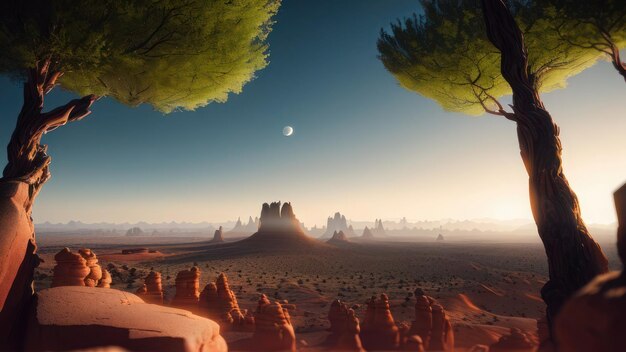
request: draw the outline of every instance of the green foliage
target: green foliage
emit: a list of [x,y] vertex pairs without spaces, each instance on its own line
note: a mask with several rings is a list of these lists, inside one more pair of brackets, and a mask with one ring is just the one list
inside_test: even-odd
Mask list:
[[[479,0],[422,0],[423,14],[391,24],[391,34],[382,30],[378,42],[379,57],[385,66],[396,78],[403,87],[438,102],[445,110],[477,115],[487,112],[501,114],[504,110],[497,99],[511,93],[510,88],[500,73],[500,54],[487,38]],[[553,32],[547,31],[551,24],[549,20],[535,17],[526,3],[519,1],[511,4],[511,9],[524,33],[529,56],[529,74],[538,90],[544,92],[564,87],[568,77],[575,75],[594,63],[599,55],[564,43]]]
[[0,73],[15,76],[22,75],[39,61],[51,58],[53,70],[64,72],[58,83],[64,88],[82,95],[91,94],[111,96],[121,102],[132,106],[147,103],[166,113],[179,108],[191,110],[209,103],[226,101],[229,93],[240,93],[244,85],[254,78],[255,72],[267,66],[268,50],[266,39],[273,25],[272,18],[280,6],[280,0],[139,0],[127,1],[105,0],[87,0],[78,2],[70,0],[22,0],[0,5]]
[[591,1],[569,0],[543,0],[533,3],[531,9],[535,16],[541,16],[550,19],[552,29],[560,39],[571,45],[592,51],[599,51],[608,55],[612,55],[612,44],[618,49],[626,48],[626,0],[595,0]]

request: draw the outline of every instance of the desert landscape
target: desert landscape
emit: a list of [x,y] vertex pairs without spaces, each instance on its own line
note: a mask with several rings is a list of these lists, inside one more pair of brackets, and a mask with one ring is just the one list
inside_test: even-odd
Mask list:
[[[339,300],[352,308],[361,321],[366,315],[368,299],[384,293],[389,297],[390,309],[396,324],[411,324],[415,319],[416,289],[440,302],[453,328],[455,351],[469,351],[476,345],[493,346],[502,338],[511,336],[511,329],[518,329],[526,338],[507,348],[531,351],[539,344],[537,320],[545,319],[545,306],[538,293],[547,280],[547,265],[543,246],[531,234],[514,236],[509,232],[501,232],[499,241],[485,239],[473,232],[478,241],[467,240],[458,230],[456,236],[389,236],[380,223],[384,234],[369,236],[355,235],[336,240],[309,236],[296,226],[285,233],[281,230],[263,231],[247,237],[222,238],[220,230],[219,242],[203,233],[174,232],[159,236],[149,235],[131,236],[121,233],[104,237],[86,233],[67,235],[41,233],[39,252],[44,261],[35,272],[35,290],[48,289],[54,276],[55,256],[66,245],[75,250],[88,247],[97,254],[99,265],[111,272],[111,287],[132,293],[139,291],[151,271],[161,273],[163,301],[168,306],[176,297],[176,275],[195,266],[199,272],[199,289],[216,280],[221,273],[225,275],[241,309],[253,312],[261,296],[293,306],[289,311],[299,350],[334,350],[325,343],[330,334],[329,311],[334,300]],[[251,331],[225,331],[223,335],[232,350],[237,350],[252,335]],[[607,237],[607,242],[603,243],[612,269],[620,269],[614,241]],[[524,340],[531,344],[524,347]]]
[[620,0],[583,1],[567,0],[155,0],[126,2],[105,0],[0,1],[0,115],[0,134],[2,175],[0,179],[0,351],[183,352],[261,351],[626,352],[626,164],[624,84],[626,77],[626,1]]

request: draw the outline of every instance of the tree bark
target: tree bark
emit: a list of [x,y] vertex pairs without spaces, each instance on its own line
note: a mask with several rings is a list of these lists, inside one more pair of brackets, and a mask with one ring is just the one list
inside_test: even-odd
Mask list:
[[34,271],[40,261],[37,255],[34,228],[31,215],[33,203],[42,186],[50,177],[49,166],[50,158],[46,153],[46,146],[41,144],[43,134],[72,121],[77,121],[88,115],[90,107],[96,97],[92,95],[71,101],[67,104],[47,112],[43,112],[44,97],[55,85],[60,73],[50,71],[50,62],[47,61],[30,70],[24,86],[24,102],[8,147],[8,162],[0,179],[0,258],[2,262],[0,266],[0,345],[10,350],[20,349],[21,337],[25,329],[23,328],[33,294],[33,281]]
[[521,156],[529,177],[530,203],[534,219],[548,259],[549,279],[540,292],[547,306],[546,310],[548,321],[552,322],[565,300],[576,291],[597,275],[608,271],[608,262],[598,243],[591,237],[582,219],[578,201],[563,172],[561,156],[562,150],[558,127],[546,110],[539,96],[534,76],[528,71],[528,59],[523,36],[508,8],[502,0],[482,0],[483,13],[489,39],[501,53],[501,73],[512,88],[514,117],[516,123]]
[[626,63],[622,62],[620,56],[620,51],[616,44],[611,41],[611,60],[614,67],[618,72],[624,79],[626,82]]

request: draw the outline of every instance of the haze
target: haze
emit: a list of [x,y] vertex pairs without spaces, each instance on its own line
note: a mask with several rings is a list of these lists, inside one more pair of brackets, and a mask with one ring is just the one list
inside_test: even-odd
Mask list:
[[[227,104],[213,104],[193,112],[179,112],[167,117],[144,106],[132,109],[105,98],[93,105],[94,115],[80,123],[69,125],[44,138],[53,157],[52,178],[39,197],[33,215],[36,222],[79,220],[89,222],[219,221],[259,214],[261,202],[273,200],[291,201],[298,208],[298,217],[309,226],[324,224],[327,216],[339,210],[353,220],[397,219],[405,215],[409,220],[452,218],[531,219],[526,174],[521,162],[513,122],[489,116],[477,118],[445,112],[433,102],[400,88],[376,58],[377,31],[391,20],[417,10],[416,1],[394,1],[324,2],[285,1],[269,39],[272,61],[240,95],[230,97]],[[608,62],[602,62],[571,80],[569,88],[542,95],[546,105],[561,128],[566,173],[580,200],[584,219],[589,223],[613,223],[615,219],[611,193],[624,181],[626,146],[622,140],[626,125],[624,101],[625,86]],[[1,145],[7,144],[21,104],[21,86],[3,77],[0,81]],[[68,100],[68,94],[57,90],[46,101],[47,106],[57,106]],[[286,139],[280,130],[288,124],[298,132]],[[1,153],[0,163],[6,163],[5,153]]]

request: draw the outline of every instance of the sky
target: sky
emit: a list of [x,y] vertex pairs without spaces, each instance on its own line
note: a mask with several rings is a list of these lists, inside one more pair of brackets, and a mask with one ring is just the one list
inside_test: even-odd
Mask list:
[[[305,1],[284,0],[269,40],[270,64],[237,95],[231,95],[225,104],[211,104],[195,111],[164,115],[147,106],[130,108],[105,97],[96,102],[89,117],[51,132],[43,139],[52,158],[52,176],[37,199],[33,213],[34,222],[102,222],[223,221],[259,215],[262,202],[291,201],[297,216],[308,226],[325,224],[326,217],[339,210],[351,220],[398,219],[531,219],[528,197],[528,180],[520,158],[514,122],[494,116],[473,117],[443,111],[436,103],[400,87],[377,58],[376,42],[381,26],[419,10],[416,0]],[[616,221],[611,193],[626,181],[626,145],[623,138],[626,127],[626,84],[608,62],[602,62],[570,80],[568,88],[543,95],[545,105],[561,128],[565,173],[579,198],[585,220],[589,223],[611,223]],[[0,82],[0,145],[7,145],[21,105],[21,83],[1,77]],[[64,103],[74,96],[58,89],[46,97],[47,110]],[[286,125],[294,126],[294,135],[285,138],[281,132]],[[6,164],[6,154],[0,154],[0,164]]]

